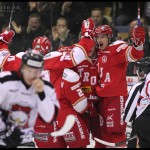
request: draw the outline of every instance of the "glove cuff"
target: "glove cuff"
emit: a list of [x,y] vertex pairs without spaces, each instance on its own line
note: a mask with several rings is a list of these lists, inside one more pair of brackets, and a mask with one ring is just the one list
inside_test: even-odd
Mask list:
[[79,42],[78,44],[81,45],[86,51],[88,55],[90,51],[96,44],[94,41],[89,38],[85,37],[83,37]]
[[142,51],[144,47],[142,43],[140,46],[135,46],[137,45],[133,44],[134,48],[139,51]]

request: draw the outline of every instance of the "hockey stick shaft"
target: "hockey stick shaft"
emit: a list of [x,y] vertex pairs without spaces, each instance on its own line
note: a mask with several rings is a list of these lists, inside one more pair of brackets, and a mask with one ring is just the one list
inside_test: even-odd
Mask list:
[[136,136],[138,135],[133,135],[133,136],[121,142],[119,142],[114,145],[119,146],[120,146],[127,143],[128,142],[138,137]]
[[48,133],[37,134],[31,135],[24,135],[22,136],[23,138],[28,137],[34,137],[49,136],[53,137],[58,136],[63,136],[64,135],[71,130],[75,123],[75,122],[76,119],[74,115],[68,115],[63,126],[60,130],[54,132]]
[[104,145],[112,147],[117,147],[122,145],[128,142],[129,141],[130,141],[136,138],[137,136],[138,135],[133,135],[133,136],[123,141],[115,143],[113,143],[101,140],[102,139],[94,138],[94,140]]
[[138,26],[142,25],[141,24],[140,19],[140,10],[139,1],[138,4],[138,16],[137,14]]
[[8,26],[10,30],[11,21],[12,21],[13,10],[14,6],[14,2],[13,2],[11,11],[9,23],[9,26]]

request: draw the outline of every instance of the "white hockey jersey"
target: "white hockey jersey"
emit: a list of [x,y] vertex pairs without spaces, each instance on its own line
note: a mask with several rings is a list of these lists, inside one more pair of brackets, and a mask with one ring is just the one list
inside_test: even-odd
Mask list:
[[[38,114],[39,114],[44,121],[48,123],[52,122],[55,117],[55,114],[57,110],[60,106],[59,107],[59,103],[56,98],[56,94],[54,89],[50,83],[46,81],[44,81],[44,90],[45,96],[41,98],[41,95],[35,92],[34,88],[31,86],[27,86],[19,76],[17,72],[13,72],[8,71],[4,72],[0,72],[0,88],[1,89],[0,94],[0,108],[8,112],[8,120],[12,123],[18,126],[24,134],[25,135],[33,134],[34,130],[33,128]],[[22,142],[21,144],[27,143],[32,141],[32,136],[31,138],[27,137],[25,137]],[[0,119],[0,131],[1,131],[5,128],[5,124],[3,122],[1,118]],[[5,144],[1,139],[0,141],[0,145],[5,145]]]

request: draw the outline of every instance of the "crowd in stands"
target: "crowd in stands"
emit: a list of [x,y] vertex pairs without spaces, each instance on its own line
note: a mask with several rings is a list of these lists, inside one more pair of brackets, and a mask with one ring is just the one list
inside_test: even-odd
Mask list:
[[[21,51],[24,51],[31,47],[32,42],[37,36],[41,36],[46,35],[52,42],[52,47],[51,51],[55,51],[58,47],[63,46],[69,46],[78,41],[80,37],[80,31],[81,25],[83,20],[89,17],[93,18],[96,27],[105,24],[110,25],[113,29],[113,36],[114,40],[119,39],[124,40],[128,43],[131,43],[129,35],[130,30],[137,24],[137,18],[138,4],[140,5],[141,25],[144,26],[146,33],[146,39],[144,47],[144,56],[150,56],[150,49],[149,51],[150,44],[149,40],[150,32],[150,2],[99,2],[101,1],[93,2],[73,2],[69,1],[61,2],[38,2],[0,2],[0,26],[1,32],[8,28],[10,20],[11,11],[13,11],[11,23],[11,27],[15,32],[16,34],[9,48],[12,54],[15,54]],[[128,70],[128,75],[133,75],[134,65],[135,64],[129,63]]]

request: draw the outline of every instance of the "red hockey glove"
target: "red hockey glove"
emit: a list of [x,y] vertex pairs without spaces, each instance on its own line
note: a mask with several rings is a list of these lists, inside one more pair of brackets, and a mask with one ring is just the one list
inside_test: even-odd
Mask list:
[[97,111],[92,101],[88,101],[89,106],[88,104],[88,110],[86,112],[89,117],[96,117],[97,115]]
[[136,25],[131,31],[131,40],[132,40],[135,47],[137,47],[144,44],[145,40],[145,32],[143,27],[139,26]]
[[6,44],[10,43],[15,34],[16,33],[12,30],[8,31],[9,30],[5,30],[4,32],[0,34],[0,40],[1,40],[6,43],[8,43]]
[[96,41],[95,43],[92,39],[91,41],[91,38],[83,37],[77,44],[84,48],[84,49],[88,55],[89,53],[94,46],[96,46]]
[[92,19],[91,18],[87,18],[89,19],[83,21],[81,28],[81,38],[84,37],[89,37],[93,40],[94,40],[95,34],[95,25]]

